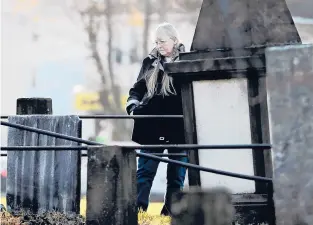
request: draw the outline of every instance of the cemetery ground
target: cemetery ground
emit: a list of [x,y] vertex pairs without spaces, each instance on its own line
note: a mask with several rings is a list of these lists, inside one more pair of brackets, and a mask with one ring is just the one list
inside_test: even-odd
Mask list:
[[[170,217],[158,216],[164,203],[160,202],[151,202],[147,213],[140,212],[138,215],[138,225],[170,225]],[[56,213],[52,216],[47,214],[46,218],[50,217],[50,221],[59,221],[59,223],[49,223],[52,224],[71,224],[76,225],[85,224],[86,208],[86,197],[82,196],[80,204],[80,216],[73,218],[66,218],[67,222],[65,223],[60,223],[65,218],[60,213]],[[28,222],[36,219],[38,223],[40,220],[47,220],[42,217],[37,218],[33,218],[25,216],[21,217],[14,217],[9,214],[5,212],[0,212],[0,225],[15,225],[19,224],[26,225],[36,225],[36,223],[32,223]],[[0,204],[3,204],[6,208],[6,200],[5,196],[1,195]]]

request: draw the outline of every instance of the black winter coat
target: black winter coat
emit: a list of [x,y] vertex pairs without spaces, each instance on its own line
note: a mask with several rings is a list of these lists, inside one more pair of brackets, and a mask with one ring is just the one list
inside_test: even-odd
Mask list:
[[[159,56],[155,48],[143,61],[139,75],[136,82],[130,90],[126,109],[129,115],[132,111],[134,115],[182,115],[181,84],[174,80],[173,81],[173,85],[177,95],[161,96],[163,95],[155,95],[151,98],[147,98],[147,90],[145,77],[147,74],[151,74],[157,64],[157,60]],[[184,132],[184,124],[182,118],[149,118],[145,119],[135,119],[132,136],[132,140],[140,144],[161,144],[160,137],[164,137],[165,139],[170,141],[171,144],[181,144],[185,143]],[[160,90],[160,83],[164,73],[163,60],[161,56],[161,64],[158,76],[158,83],[157,90]],[[185,51],[182,43],[179,47],[179,52]],[[175,58],[177,60],[178,53]]]

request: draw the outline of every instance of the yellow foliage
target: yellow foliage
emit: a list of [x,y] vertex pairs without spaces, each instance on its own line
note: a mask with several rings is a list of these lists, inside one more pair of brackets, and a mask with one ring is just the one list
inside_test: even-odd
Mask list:
[[[162,207],[164,205],[161,203],[150,203],[150,205],[148,209],[148,212],[144,212],[140,211],[138,215],[138,224],[143,225],[170,225],[170,217],[162,216],[159,215]],[[84,218],[86,215],[86,198],[85,196],[81,198],[80,207],[80,213]],[[19,219],[8,216],[8,214],[2,214],[2,219],[6,218],[7,223],[0,223],[1,225],[4,224],[11,224],[11,222],[12,221],[16,222]],[[6,208],[6,201],[5,196],[1,196],[0,203],[3,204]],[[12,223],[12,224],[16,224],[17,223]]]
[[138,214],[138,224],[143,225],[170,225],[171,222],[170,217],[156,215],[152,215],[148,213],[140,211]]

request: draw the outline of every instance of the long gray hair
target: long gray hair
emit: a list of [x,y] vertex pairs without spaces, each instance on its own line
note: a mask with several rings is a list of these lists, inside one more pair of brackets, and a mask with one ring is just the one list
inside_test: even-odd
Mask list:
[[[168,23],[161,23],[157,28],[155,32],[155,38],[159,38],[161,34],[165,34],[166,35],[171,39],[175,41],[177,41],[177,43],[173,50],[173,55],[178,54],[178,47],[180,42],[179,40],[178,33],[174,26],[172,24]],[[158,75],[160,68],[161,59],[160,54],[158,54],[157,63],[152,73],[147,76],[146,75],[147,96],[151,97],[156,93],[157,89],[157,85]],[[162,84],[160,92],[160,94],[164,96],[168,96],[171,94],[176,95],[176,93],[175,89],[173,85],[173,78],[169,76],[164,71],[164,74],[162,80]]]

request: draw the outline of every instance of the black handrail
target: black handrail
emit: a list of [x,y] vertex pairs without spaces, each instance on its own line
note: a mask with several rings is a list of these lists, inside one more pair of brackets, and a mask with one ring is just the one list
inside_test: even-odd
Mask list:
[[[44,150],[57,150],[55,151],[62,150],[87,150],[87,146],[78,146],[83,148],[78,148],[73,146],[73,148],[69,148],[66,146],[62,147],[58,146],[44,146],[46,147],[39,146],[13,146],[13,148],[10,148],[11,146],[9,148],[11,152],[12,151],[22,151],[27,150],[25,151]],[[184,153],[148,153],[150,154],[161,157],[187,157],[188,155]],[[7,157],[7,153],[1,153],[0,156],[3,157]],[[82,153],[81,156],[83,157],[87,157],[88,155],[88,153]],[[7,148],[8,147],[1,147],[1,150],[3,150]],[[47,147],[51,147],[49,148],[45,148]],[[29,148],[24,148],[27,147]]]
[[[77,116],[81,119],[147,119],[156,118],[173,119],[182,119],[183,117],[183,115],[79,115]],[[3,115],[2,114],[1,119],[8,119],[9,115]],[[22,115],[13,115],[16,116],[24,116]],[[27,116],[29,116],[28,114]]]
[[[171,144],[167,145],[122,145],[120,146],[126,149],[147,149],[145,150],[152,149],[176,149],[180,150],[183,149],[187,151],[191,151],[197,149],[207,150],[220,149],[252,149],[267,150],[271,148],[271,146],[266,144],[256,144],[234,145],[207,145],[185,144],[180,144],[174,145]],[[0,149],[4,151],[27,150],[31,150],[29,151],[36,150],[87,150],[87,146],[4,146]],[[115,146],[113,145],[105,145],[106,146]],[[98,145],[104,145],[99,143]],[[73,137],[71,136],[66,136],[69,137]]]
[[102,143],[86,140],[79,138],[71,136],[69,136],[46,130],[35,128],[23,125],[11,123],[10,122],[0,121],[1,125],[15,128],[33,132],[50,136],[66,140],[72,141],[89,145],[103,145]]
[[[188,163],[183,162],[171,159],[165,159],[154,154],[159,154],[157,153],[136,153],[137,156],[154,160],[157,160],[162,162],[175,164],[187,168],[192,169],[196,169],[202,171],[213,173],[217,174],[222,175],[239,178],[249,180],[251,180],[263,182],[271,182],[272,180],[273,179],[264,177],[256,176],[252,176],[241,174],[234,173],[205,167]],[[168,156],[165,154],[160,153],[161,157],[163,155]],[[28,147],[26,146],[17,146],[19,147]],[[56,147],[58,146],[54,146],[52,147]],[[22,150],[22,148],[21,149],[18,150]],[[40,147],[42,146],[37,146]]]
[[[173,149],[186,149],[190,150],[195,149],[258,149],[263,150],[270,149],[272,145],[268,144],[247,144],[225,145],[208,145],[186,144],[177,144],[173,145],[169,144],[170,145],[125,145],[121,146],[124,148],[131,149],[156,149],[160,148]],[[62,134],[57,133],[50,131],[31,127],[23,125],[11,123],[3,121],[0,121],[1,125],[29,131],[54,137],[72,141],[89,145],[103,145],[102,143],[86,140],[79,138]]]
[[230,172],[208,168],[197,165],[192,164],[179,161],[175,160],[168,159],[164,159],[156,156],[144,153],[137,153],[140,157],[144,157],[146,158],[158,160],[162,162],[170,163],[178,165],[191,169],[196,169],[202,171],[213,173],[217,174],[222,175],[239,178],[249,180],[251,180],[263,182],[272,182],[272,179],[270,178],[257,176],[253,176],[240,174]]
[[[152,159],[157,160],[162,162],[171,163],[182,166],[187,168],[200,170],[201,171],[209,172],[217,174],[229,176],[244,179],[264,182],[272,182],[272,179],[270,178],[256,176],[252,176],[240,174],[224,171],[204,167],[192,164],[179,161],[170,159],[164,159],[164,158],[145,153],[136,153],[137,155],[138,156]],[[2,125],[19,129],[26,130],[33,132],[44,134],[51,136],[57,137],[68,140],[91,145],[101,145],[103,144],[97,142],[86,140],[80,138],[64,135],[49,131],[35,128],[27,126],[17,124],[1,121],[1,125]],[[134,150],[135,146],[128,146]],[[142,149],[142,146],[138,147]],[[123,147],[125,146],[120,146]]]
[[3,151],[22,151],[20,150],[27,151],[34,151],[38,150],[53,151],[71,150],[87,150],[88,148],[88,146],[6,146],[2,147],[2,145],[0,149]]

